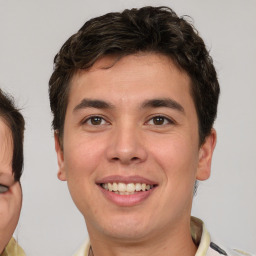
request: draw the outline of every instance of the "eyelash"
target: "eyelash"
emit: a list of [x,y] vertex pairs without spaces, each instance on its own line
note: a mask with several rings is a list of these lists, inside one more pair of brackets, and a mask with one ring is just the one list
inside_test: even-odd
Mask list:
[[[173,120],[162,115],[158,115],[150,118],[146,123],[146,124],[150,125],[161,126],[171,124],[175,124],[175,122]],[[96,115],[95,116],[91,116],[82,121],[82,124],[88,124],[92,126],[96,126],[109,124],[109,122],[104,118],[100,116]],[[155,119],[160,119],[165,123],[161,124],[157,124],[153,121],[158,121]],[[93,124],[92,121],[94,118],[95,120],[93,121],[99,122],[101,122],[97,124]],[[150,124],[151,120],[154,123]],[[103,121],[106,123],[102,124],[102,122]],[[97,118],[99,120],[96,120]]]
[[[175,124],[175,122],[173,120],[162,115],[157,115],[152,117],[146,122],[148,125],[161,126],[173,124]],[[162,119],[164,123],[162,124],[155,124],[157,123],[150,124],[150,121],[155,122],[153,121],[157,119]]]
[[0,183],[0,194],[2,194],[8,191],[9,189],[10,188],[4,185],[1,185]]
[[[97,119],[96,118],[100,119],[101,122],[104,121],[105,121],[105,124],[109,124],[110,123],[106,121],[105,118],[102,117],[97,115],[95,115],[93,116],[87,117],[86,119],[82,121],[82,124],[88,124],[92,126],[94,126],[103,125],[100,123],[101,124],[92,124],[92,120],[93,118]],[[90,124],[88,123],[89,121],[90,123]]]

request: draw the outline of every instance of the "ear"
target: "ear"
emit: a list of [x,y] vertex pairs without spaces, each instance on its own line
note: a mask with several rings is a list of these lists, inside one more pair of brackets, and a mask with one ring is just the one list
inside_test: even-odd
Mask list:
[[211,163],[214,149],[216,144],[217,136],[215,129],[212,129],[210,135],[207,136],[205,140],[204,144],[201,145],[199,152],[199,159],[197,172],[196,179],[199,180],[205,180],[209,178],[211,173]]
[[62,147],[60,143],[60,139],[59,135],[55,130],[54,134],[55,144],[55,150],[57,155],[57,159],[59,168],[57,175],[58,179],[62,181],[66,181],[66,174],[64,166],[64,158],[63,151]]

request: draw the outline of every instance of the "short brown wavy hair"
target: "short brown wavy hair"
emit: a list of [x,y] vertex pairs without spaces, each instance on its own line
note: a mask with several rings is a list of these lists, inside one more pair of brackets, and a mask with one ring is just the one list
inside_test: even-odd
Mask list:
[[23,168],[23,143],[25,126],[25,122],[23,117],[19,110],[15,107],[14,101],[12,97],[6,93],[4,93],[0,88],[0,117],[10,129],[12,135],[13,145],[12,171],[13,171],[15,181],[19,181],[22,174]]
[[220,89],[212,58],[205,46],[204,42],[195,29],[184,17],[178,17],[174,11],[167,7],[145,7],[138,9],[127,9],[120,13],[115,12],[91,19],[84,24],[79,31],[68,39],[54,58],[54,70],[49,82],[49,93],[51,110],[53,114],[53,120],[52,125],[55,130],[58,130],[60,136],[63,136],[64,122],[68,101],[70,81],[74,74],[79,70],[84,69],[88,69],[100,58],[107,55],[114,55],[120,58],[124,56],[141,52],[146,52],[162,54],[169,57],[177,66],[188,74],[191,80],[191,93],[197,113],[199,122],[199,132],[200,144],[204,143],[205,137],[209,135],[217,113],[217,107]]

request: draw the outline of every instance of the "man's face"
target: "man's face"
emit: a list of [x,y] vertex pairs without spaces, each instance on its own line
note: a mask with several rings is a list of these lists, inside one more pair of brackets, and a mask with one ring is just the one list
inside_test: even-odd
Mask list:
[[67,180],[69,189],[74,202],[85,218],[90,235],[106,236],[118,239],[142,239],[184,226],[189,224],[194,184],[196,178],[201,180],[209,178],[212,152],[215,144],[215,131],[210,135],[203,146],[199,147],[198,122],[196,111],[190,92],[190,80],[188,76],[177,68],[170,59],[164,56],[155,54],[125,56],[115,63],[115,59],[111,57],[106,57],[100,60],[88,71],[82,71],[77,73],[72,80],[64,127],[62,152],[56,135],[56,148],[58,155],[59,171],[58,175],[61,180]]
[[12,163],[13,147],[11,131],[6,125],[0,117],[0,242],[0,254],[10,239],[16,227],[19,218],[21,206],[21,188],[19,183],[14,181],[14,177],[12,171]]

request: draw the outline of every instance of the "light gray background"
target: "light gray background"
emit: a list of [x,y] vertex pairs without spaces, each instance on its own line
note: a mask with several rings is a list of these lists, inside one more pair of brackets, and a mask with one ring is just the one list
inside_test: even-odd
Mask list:
[[0,0],[0,87],[14,95],[26,119],[25,150],[25,167],[22,181],[24,201],[20,223],[16,232],[19,241],[29,256],[69,256],[78,248],[87,235],[83,219],[71,200],[65,183],[56,180],[57,164],[54,148],[53,133],[51,129],[51,117],[48,99],[48,80],[52,71],[54,56],[67,38],[78,30],[86,20],[110,11],[120,11],[126,8],[148,5],[169,5],[180,15],[188,14],[194,19],[194,23],[200,32],[212,54],[222,89],[216,126],[218,134],[218,141],[214,157],[211,180],[200,184],[198,194],[194,200],[193,214],[204,219],[213,237],[229,246],[256,252],[256,126],[256,64],[256,1],[250,0],[209,1],[205,0],[144,1],[126,0],[79,1],[49,0],[42,1],[30,0]]

